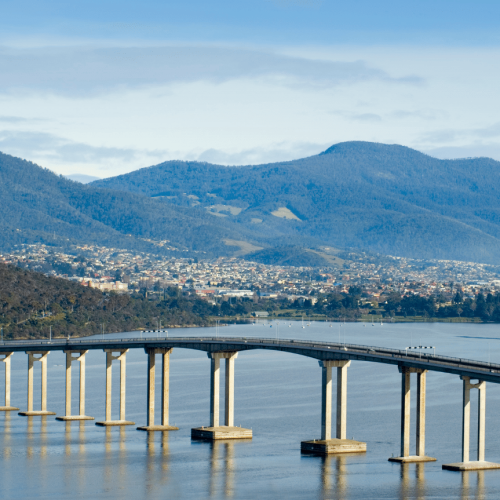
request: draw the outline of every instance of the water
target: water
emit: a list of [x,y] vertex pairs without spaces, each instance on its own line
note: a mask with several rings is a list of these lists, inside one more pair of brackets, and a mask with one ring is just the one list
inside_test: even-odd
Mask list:
[[[56,421],[54,417],[21,417],[15,412],[0,414],[0,489],[2,498],[197,498],[245,498],[371,499],[500,498],[500,471],[459,473],[440,470],[443,463],[461,461],[461,409],[462,387],[460,377],[431,371],[427,376],[427,403],[426,454],[438,458],[437,462],[402,466],[386,461],[392,454],[399,455],[400,437],[400,376],[396,366],[353,361],[348,371],[348,437],[367,442],[367,454],[321,458],[300,455],[300,441],[320,438],[321,372],[317,361],[293,354],[268,351],[240,352],[235,364],[235,424],[254,429],[252,442],[191,442],[190,428],[209,424],[209,359],[205,353],[175,348],[171,357],[170,392],[170,422],[180,427],[179,431],[167,433],[148,433],[135,430],[135,426],[116,428],[98,428],[93,421],[68,423]],[[444,324],[379,325],[313,323],[303,329],[299,323],[279,321],[280,338],[339,341],[378,346],[403,348],[413,345],[434,345],[437,354],[500,362],[500,327],[496,325]],[[127,418],[143,426],[146,422],[146,354],[141,350],[131,350],[127,356]],[[91,350],[87,355],[86,414],[104,420],[105,353]],[[500,463],[500,387],[490,382],[487,386],[486,460]],[[48,410],[64,415],[65,355],[61,352],[51,352],[48,364]],[[12,358],[12,405],[26,409],[27,356],[16,352]],[[278,323],[265,324],[222,327],[219,335],[277,337]],[[472,391],[471,458],[476,457],[477,391]],[[176,336],[215,336],[215,328],[173,330]],[[113,418],[118,418],[118,362],[113,369]],[[412,376],[412,450],[414,454],[416,379]],[[78,365],[73,366],[73,413],[77,411]],[[35,409],[39,407],[39,363],[35,364]],[[157,409],[159,405],[160,376],[157,369]],[[0,365],[0,383],[3,387],[3,370]]]

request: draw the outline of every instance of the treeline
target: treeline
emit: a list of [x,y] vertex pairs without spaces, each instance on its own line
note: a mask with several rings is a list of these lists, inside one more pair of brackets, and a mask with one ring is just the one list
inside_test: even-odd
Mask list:
[[209,317],[213,312],[213,308],[207,302],[192,295],[186,295],[176,288],[168,288],[161,296],[149,297],[146,293],[129,295],[125,294],[105,293],[62,279],[47,277],[41,274],[11,266],[0,264],[0,323],[5,339],[26,338],[47,338],[51,329],[54,337],[85,336],[101,333],[102,329],[106,332],[131,331],[139,328],[156,329],[161,323],[162,327],[194,325],[205,326],[210,323]]
[[286,299],[278,300],[269,300],[261,298],[257,301],[240,301],[235,303],[223,302],[216,312],[225,316],[239,316],[257,311],[265,311],[275,315],[283,314],[291,309],[308,316],[313,315],[323,315],[328,318],[337,319],[355,320],[361,318],[363,314],[380,315],[386,318],[391,317],[419,317],[427,319],[460,318],[469,319],[478,318],[485,322],[500,322],[500,296],[489,293],[485,294],[479,293],[475,299],[465,298],[460,290],[456,292],[450,305],[446,298],[442,296],[423,297],[416,295],[402,295],[398,293],[390,293],[385,300],[377,305],[369,301],[369,296],[361,287],[353,286],[345,293],[318,294],[299,298],[292,302]]

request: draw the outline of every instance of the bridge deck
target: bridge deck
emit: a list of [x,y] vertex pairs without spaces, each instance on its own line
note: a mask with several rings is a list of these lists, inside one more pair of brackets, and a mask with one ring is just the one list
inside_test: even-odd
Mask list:
[[176,338],[137,338],[115,339],[87,339],[83,338],[66,340],[61,339],[33,341],[6,341],[0,344],[0,352],[75,350],[123,349],[140,348],[185,348],[208,352],[227,351],[241,351],[259,349],[282,351],[322,360],[344,359],[383,363],[449,373],[496,383],[500,383],[500,364],[414,352],[402,350],[361,345],[300,340],[233,337],[180,337]]

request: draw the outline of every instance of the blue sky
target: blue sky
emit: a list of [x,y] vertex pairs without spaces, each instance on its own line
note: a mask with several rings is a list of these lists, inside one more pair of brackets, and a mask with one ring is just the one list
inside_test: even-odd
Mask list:
[[362,140],[404,144],[440,157],[490,156],[500,160],[499,39],[500,1],[356,1],[346,2],[319,0],[195,1],[136,1],[36,2],[3,0],[0,21],[0,150],[38,163],[61,173],[82,173],[105,177],[175,158],[234,164],[262,163],[313,155],[339,141]]

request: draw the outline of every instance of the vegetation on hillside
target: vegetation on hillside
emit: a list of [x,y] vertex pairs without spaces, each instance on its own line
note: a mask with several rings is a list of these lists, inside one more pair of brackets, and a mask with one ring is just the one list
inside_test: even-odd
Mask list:
[[[429,259],[436,258],[498,263],[500,259],[500,163],[490,159],[439,160],[403,146],[358,142],[336,144],[320,155],[292,161],[255,166],[229,167],[193,162],[171,161],[113,178],[96,181],[93,185],[159,197],[177,205],[203,207],[222,206],[239,207],[240,211],[227,211],[221,220],[234,222],[267,238],[272,246],[295,245],[312,247],[312,239],[340,248],[351,247],[387,254]],[[301,220],[287,220],[273,216],[272,212],[286,207]]]
[[47,338],[51,327],[54,336],[85,336],[100,333],[104,327],[105,332],[131,331],[139,328],[156,329],[161,322],[162,327],[194,325],[204,326],[210,323],[209,317],[213,312],[212,308],[207,302],[192,295],[186,295],[176,288],[167,288],[162,296],[149,297],[145,294],[126,294],[106,293],[63,279],[47,277],[42,274],[6,265],[0,263],[0,327],[4,329],[4,339],[27,338]]

